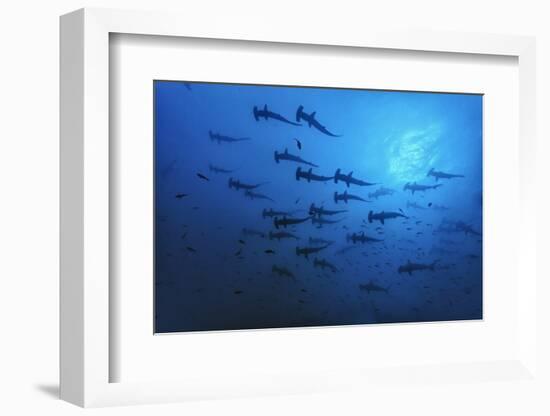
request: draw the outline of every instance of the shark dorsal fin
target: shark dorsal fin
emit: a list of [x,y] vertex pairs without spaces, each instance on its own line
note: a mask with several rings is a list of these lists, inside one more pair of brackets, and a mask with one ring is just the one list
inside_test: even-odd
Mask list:
[[353,173],[353,171],[351,171],[348,176],[350,179],[352,177]]
[[264,107],[264,111],[267,112],[268,111],[267,104],[265,104]]
[[283,153],[288,154],[288,150],[289,149],[285,148],[285,152]]
[[310,117],[313,119],[315,118],[316,112],[317,111],[315,111],[311,113]]
[[312,168],[311,168],[308,170],[309,174],[313,173],[312,172]]

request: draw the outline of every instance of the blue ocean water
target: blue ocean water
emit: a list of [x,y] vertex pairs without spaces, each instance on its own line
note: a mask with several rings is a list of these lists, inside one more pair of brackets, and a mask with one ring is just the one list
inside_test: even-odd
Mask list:
[[[156,81],[154,85],[155,105],[155,333],[171,332],[477,319],[482,319],[482,95],[456,94]],[[345,195],[360,198],[344,201]]]

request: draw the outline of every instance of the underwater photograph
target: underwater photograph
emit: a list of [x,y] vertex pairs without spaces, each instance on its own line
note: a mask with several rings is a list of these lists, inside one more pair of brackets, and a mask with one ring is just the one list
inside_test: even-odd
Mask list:
[[483,246],[482,242],[483,164],[483,98],[481,94],[425,92],[170,81],[154,81],[154,295],[155,333],[471,320],[483,319]]

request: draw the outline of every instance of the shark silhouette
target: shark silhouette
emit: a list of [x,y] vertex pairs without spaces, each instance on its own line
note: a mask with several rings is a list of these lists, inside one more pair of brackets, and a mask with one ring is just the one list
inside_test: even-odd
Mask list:
[[300,105],[297,110],[296,115],[296,121],[299,122],[303,120],[308,123],[308,126],[316,128],[317,130],[326,135],[333,137],[342,137],[332,133],[323,126],[320,122],[315,119],[316,112],[313,112],[310,114],[305,113],[303,110],[304,106]]
[[297,126],[301,126],[301,124],[293,122],[287,119],[283,116],[277,113],[273,112],[267,109],[269,108],[265,104],[263,109],[259,109],[255,105],[253,109],[253,114],[256,121],[259,121],[263,117],[266,121],[270,118],[276,120],[292,125]]

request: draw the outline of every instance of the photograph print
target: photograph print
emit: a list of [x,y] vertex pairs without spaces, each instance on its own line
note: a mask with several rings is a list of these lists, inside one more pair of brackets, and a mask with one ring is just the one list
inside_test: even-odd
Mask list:
[[172,81],[154,81],[154,295],[155,333],[378,324],[391,323],[476,320],[483,318],[482,185],[483,96],[479,94],[401,91]]

